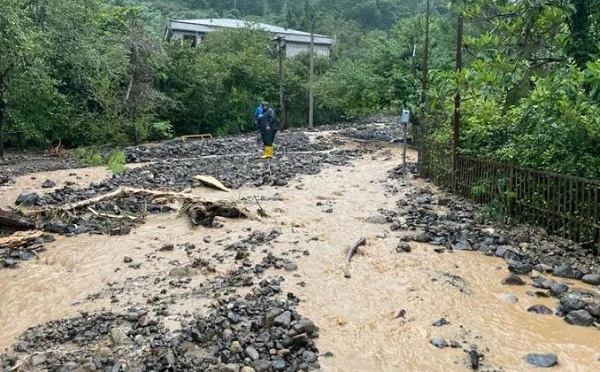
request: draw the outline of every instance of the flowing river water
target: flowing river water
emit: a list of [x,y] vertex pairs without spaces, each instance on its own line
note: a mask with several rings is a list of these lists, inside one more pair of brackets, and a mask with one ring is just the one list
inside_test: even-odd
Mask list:
[[[311,254],[298,259],[298,271],[281,274],[286,277],[286,288],[302,299],[298,312],[312,319],[321,329],[317,344],[322,354],[330,351],[334,356],[319,358],[323,371],[459,371],[467,369],[468,354],[464,350],[474,345],[486,356],[483,365],[487,370],[521,371],[536,370],[523,362],[524,355],[532,352],[558,354],[560,364],[553,369],[564,371],[600,371],[600,330],[571,326],[555,315],[536,315],[525,311],[531,305],[544,304],[554,310],[556,299],[531,297],[526,294],[532,287],[503,286],[500,281],[508,274],[503,260],[471,252],[437,253],[427,244],[414,245],[411,253],[398,254],[395,250],[400,233],[389,232],[389,225],[366,224],[366,218],[376,214],[379,208],[393,209],[404,191],[426,185],[422,180],[406,179],[399,195],[387,195],[384,185],[388,170],[400,162],[401,154],[395,147],[381,150],[356,160],[352,166],[327,168],[317,175],[296,177],[284,188],[243,188],[232,192],[236,198],[263,196],[271,200],[260,201],[271,217],[258,221],[228,220],[222,230],[191,229],[184,220],[171,215],[154,216],[127,236],[115,237],[99,236],[58,237],[37,260],[21,263],[19,270],[0,270],[0,348],[9,347],[26,328],[54,319],[76,316],[79,311],[106,308],[120,309],[145,297],[143,285],[135,294],[116,303],[107,298],[93,296],[115,282],[129,281],[135,286],[135,278],[168,270],[172,262],[186,260],[183,252],[156,253],[161,244],[184,241],[201,242],[207,234],[214,241],[233,241],[247,228],[262,230],[279,227],[284,233],[273,245],[274,252],[298,248]],[[19,178],[17,184],[0,190],[0,206],[10,205],[21,190],[34,188],[49,177],[60,185],[69,180],[85,184],[107,177],[105,170],[97,168],[43,173]],[[353,259],[350,266],[351,278],[345,278],[342,272],[345,250],[362,235],[368,242]],[[433,336],[465,342],[458,348],[436,349],[428,342]],[[137,269],[124,268],[123,255],[143,264]],[[432,322],[442,316],[451,323],[442,327],[432,327]],[[193,191],[214,197],[224,197],[219,192],[202,189]],[[203,244],[207,256],[219,247]],[[517,303],[506,302],[506,295],[517,296]],[[407,315],[395,318],[402,308]],[[189,311],[199,304],[188,303]],[[228,270],[225,265],[217,270]]]

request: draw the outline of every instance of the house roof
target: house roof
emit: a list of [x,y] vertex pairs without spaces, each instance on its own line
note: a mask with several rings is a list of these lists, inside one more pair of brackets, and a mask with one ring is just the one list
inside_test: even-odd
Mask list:
[[[310,43],[310,33],[267,24],[233,19],[190,19],[188,20],[170,20],[168,28],[171,31],[204,33],[226,28],[239,28],[248,27],[263,30],[274,34],[279,37],[283,37],[288,41]],[[315,44],[320,44],[333,45],[335,42],[335,38],[330,36],[315,34],[314,39]]]

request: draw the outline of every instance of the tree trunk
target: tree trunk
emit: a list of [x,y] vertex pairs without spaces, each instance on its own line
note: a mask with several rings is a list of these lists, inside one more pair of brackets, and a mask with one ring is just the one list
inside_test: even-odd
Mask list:
[[5,108],[6,106],[4,101],[1,96],[0,99],[0,158],[4,157],[4,131],[3,127],[4,115]]
[[31,221],[14,213],[0,209],[0,227],[5,227],[11,230],[15,230],[19,231],[24,230],[30,230],[35,228],[35,224]]

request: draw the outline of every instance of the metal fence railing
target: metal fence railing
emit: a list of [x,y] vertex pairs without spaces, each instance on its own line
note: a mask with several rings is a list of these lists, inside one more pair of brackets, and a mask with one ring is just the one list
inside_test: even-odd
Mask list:
[[528,223],[545,228],[547,232],[581,243],[593,244],[597,247],[600,243],[600,181],[558,174],[515,166],[511,164],[461,155],[456,156],[456,166],[453,172],[452,150],[450,146],[427,141],[423,143],[420,159],[420,174],[429,178],[438,186],[480,203],[491,204],[500,209],[503,214],[524,223]]

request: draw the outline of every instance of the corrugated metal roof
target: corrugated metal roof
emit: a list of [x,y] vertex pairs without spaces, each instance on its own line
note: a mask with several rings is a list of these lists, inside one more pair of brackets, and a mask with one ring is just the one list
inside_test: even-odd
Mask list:
[[[178,22],[203,26],[222,28],[235,28],[252,27],[273,33],[282,34],[304,36],[310,36],[310,33],[267,24],[233,19],[191,19],[189,20],[173,20],[173,22]],[[315,36],[330,38],[329,36],[315,34]]]

